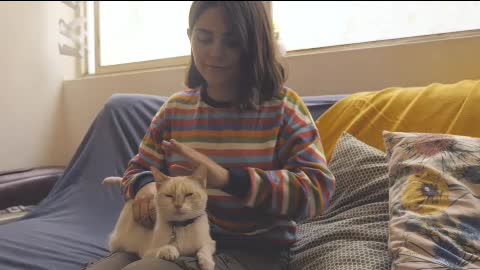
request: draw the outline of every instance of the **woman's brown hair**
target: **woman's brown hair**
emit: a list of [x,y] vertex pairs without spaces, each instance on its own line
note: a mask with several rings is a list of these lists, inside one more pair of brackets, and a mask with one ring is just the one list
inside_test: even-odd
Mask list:
[[[192,31],[196,21],[203,13],[206,9],[215,7],[222,8],[226,15],[232,22],[233,31],[238,37],[242,53],[242,74],[241,82],[242,92],[237,104],[241,108],[246,109],[250,109],[254,108],[263,102],[272,99],[275,94],[282,88],[286,78],[285,69],[279,61],[279,54],[273,31],[271,20],[262,1],[194,1],[191,7],[189,17],[189,31]],[[204,87],[207,83],[196,67],[192,55],[190,58],[190,62],[187,70],[185,83],[187,87],[192,88]]]

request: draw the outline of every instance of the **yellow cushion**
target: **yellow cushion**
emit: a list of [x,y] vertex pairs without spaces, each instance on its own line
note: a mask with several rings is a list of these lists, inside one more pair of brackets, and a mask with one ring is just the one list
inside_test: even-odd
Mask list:
[[382,131],[437,133],[443,133],[476,137],[480,137],[480,80],[467,80],[452,84],[432,84],[426,87],[390,88],[375,92],[363,92],[354,94],[340,101],[333,106],[315,121],[320,133],[327,158],[329,160],[337,141],[343,132],[347,132],[369,145],[381,150],[385,151],[383,140]]

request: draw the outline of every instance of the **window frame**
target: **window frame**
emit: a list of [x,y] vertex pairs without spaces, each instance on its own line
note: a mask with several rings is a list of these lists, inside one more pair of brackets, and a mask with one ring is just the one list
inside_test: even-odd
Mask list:
[[[286,58],[304,55],[343,51],[391,46],[413,44],[411,43],[427,42],[469,37],[480,36],[480,29],[471,30],[436,34],[402,38],[383,40],[372,41],[357,43],[329,46],[324,47],[293,50],[286,52]],[[128,72],[167,68],[187,67],[190,57],[189,55],[150,60],[146,61],[128,63],[112,65],[100,66],[100,59],[101,55],[100,46],[100,26],[99,13],[100,15],[99,1],[93,1],[94,31],[94,36],[95,72],[91,75],[113,74],[111,73]],[[262,1],[265,5],[271,20],[273,19],[272,1]]]

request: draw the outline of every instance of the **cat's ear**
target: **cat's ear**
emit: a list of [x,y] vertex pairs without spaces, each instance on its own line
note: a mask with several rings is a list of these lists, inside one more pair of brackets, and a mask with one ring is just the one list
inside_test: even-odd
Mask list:
[[151,170],[155,180],[157,188],[168,180],[168,176],[167,176],[161,172],[161,171],[156,168],[152,166],[153,167],[150,167]]
[[195,170],[192,175],[194,177],[198,179],[203,187],[206,188],[207,180],[207,169],[205,166],[201,165],[199,165]]

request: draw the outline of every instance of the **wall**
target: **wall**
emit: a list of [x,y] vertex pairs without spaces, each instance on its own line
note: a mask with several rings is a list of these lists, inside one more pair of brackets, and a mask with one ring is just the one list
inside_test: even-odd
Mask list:
[[[310,54],[288,57],[287,62],[290,75],[287,84],[302,95],[318,95],[343,94],[364,91],[378,90],[389,86],[420,86],[429,84],[434,82],[451,83],[466,79],[480,79],[480,37],[476,36],[399,45]],[[65,82],[65,97],[67,124],[67,156],[71,156],[94,118],[108,97],[114,93],[141,93],[157,95],[169,95],[183,88],[182,84],[184,68],[164,69],[89,77]]]
[[1,88],[0,93],[0,121],[1,125],[0,140],[2,144],[0,152],[0,171],[49,165],[64,165],[68,160],[65,141],[64,110],[63,106],[62,85],[64,78],[73,78],[77,73],[75,61],[60,55],[58,51],[58,19],[73,16],[73,11],[60,2],[4,2],[0,3],[0,30],[2,41],[0,45],[1,58],[0,73]]

